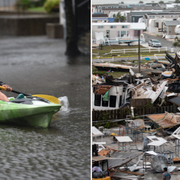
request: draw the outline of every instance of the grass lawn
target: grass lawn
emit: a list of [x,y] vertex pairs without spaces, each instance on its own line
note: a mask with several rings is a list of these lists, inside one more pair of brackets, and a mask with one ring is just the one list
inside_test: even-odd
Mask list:
[[92,67],[92,74],[105,75],[111,75],[115,78],[118,78],[125,74],[129,74],[129,72],[118,72],[114,71],[116,72],[112,72],[108,73],[107,71],[99,71],[94,67]]
[[43,8],[45,7],[35,7],[33,8],[29,8],[28,11],[33,12],[45,12],[46,13],[45,9]]
[[[105,55],[102,54],[110,52],[113,49],[125,49],[138,48],[138,45],[129,47],[130,46],[111,45],[113,46],[103,46],[102,50],[98,49],[94,49],[93,48],[92,53],[96,53],[99,52],[99,56],[105,57],[106,58],[110,58],[110,63],[119,64],[128,64],[133,66],[138,65],[138,60],[125,61],[121,62],[119,61],[115,61],[111,62],[112,56],[111,54]],[[115,78],[121,77],[121,76],[125,74],[130,74],[127,72],[116,72],[118,71],[108,73],[108,71],[99,71],[94,67],[92,67],[92,74],[105,75],[111,75]],[[153,51],[155,52],[149,52],[151,53],[146,52],[142,52],[141,55],[144,56],[154,56],[154,54],[163,54],[163,52],[158,52]],[[128,53],[126,54],[120,54],[120,57],[138,57],[138,53]],[[141,65],[145,65],[143,64],[154,62],[154,58],[153,60],[146,60],[142,59],[141,61]],[[92,56],[93,60],[94,59],[98,58],[96,56]],[[141,48],[145,48],[143,47],[141,46]],[[114,53],[113,55],[115,55]],[[116,55],[118,55],[117,53]]]
[[[129,47],[130,46],[124,45],[112,45],[110,46],[103,46],[101,50],[99,49],[92,49],[92,53],[98,53],[99,51],[99,56],[106,58],[112,58],[112,56],[117,56],[117,58],[119,54],[121,58],[122,57],[138,57],[138,53],[136,52],[129,53],[129,52],[125,54],[119,53],[115,54],[117,53],[113,53],[111,56],[111,54],[103,55],[104,53],[108,53],[113,49],[128,49],[137,48],[138,50],[138,45],[134,45]],[[163,51],[159,52],[157,51],[159,50],[148,53],[150,52],[141,52],[141,55],[144,56],[154,56],[154,54],[161,54],[165,53]],[[98,57],[93,55],[92,58],[95,59]],[[142,45],[140,48],[144,48]]]

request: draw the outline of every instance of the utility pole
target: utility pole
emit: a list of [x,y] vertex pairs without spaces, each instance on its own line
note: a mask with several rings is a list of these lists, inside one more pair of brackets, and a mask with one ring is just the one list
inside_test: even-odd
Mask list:
[[141,72],[140,69],[140,60],[141,62],[140,57],[140,30],[138,30],[138,59],[139,71],[138,70],[139,74]]
[[130,23],[130,29],[138,32],[138,67],[139,65],[138,70],[139,74],[141,72],[140,69],[140,61],[141,63],[140,54],[140,35],[141,31],[145,29],[145,23]]

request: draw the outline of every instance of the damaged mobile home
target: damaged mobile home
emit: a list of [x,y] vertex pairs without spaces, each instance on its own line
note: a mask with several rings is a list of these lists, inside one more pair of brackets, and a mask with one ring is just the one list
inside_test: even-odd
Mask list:
[[[103,173],[92,172],[93,180],[101,179],[106,180],[115,180],[119,179],[138,180],[151,178],[152,179],[162,179],[162,173],[164,172],[164,168],[167,167],[172,179],[179,179],[180,175],[180,93],[180,60],[177,54],[173,57],[166,52],[165,56],[169,63],[162,61],[156,61],[152,64],[146,64],[139,73],[137,68],[131,67],[129,70],[129,74],[117,79],[110,76],[104,77],[103,78],[96,75],[93,80],[92,96],[93,104],[93,111],[104,112],[109,115],[106,117],[106,121],[109,117],[112,121],[113,112],[118,117],[119,114],[123,114],[121,110],[130,109],[130,114],[125,113],[124,119],[116,119],[124,123],[113,128],[107,129],[101,126],[98,129],[93,126],[92,131],[93,144],[92,151],[92,163],[98,162],[97,166],[101,168]],[[141,106],[147,106],[148,103],[152,105],[148,106],[149,113],[141,114],[134,111]],[[96,115],[93,121],[94,125],[98,119],[99,120]],[[155,111],[156,107],[163,111]],[[167,63],[162,66],[158,64],[165,63]],[[153,113],[149,111],[153,108]],[[163,106],[165,105],[172,105],[170,106]],[[169,107],[166,109],[163,107]]]
[[101,81],[99,76],[99,81],[97,81],[97,78],[93,80],[92,97],[92,101],[93,103],[92,108],[95,110],[107,110],[116,109],[133,106],[134,108],[138,102],[139,106],[144,106],[148,101],[153,104],[161,106],[164,104],[174,104],[169,100],[172,98],[177,97],[180,92],[180,84],[179,80],[180,70],[180,61],[178,55],[176,54],[175,58],[166,52],[166,59],[170,62],[166,67],[160,63],[156,61],[153,63],[149,63],[142,67],[140,74],[137,67],[132,67],[128,66],[129,68],[129,75],[126,75],[118,79],[114,79],[111,77],[103,77],[104,81]]

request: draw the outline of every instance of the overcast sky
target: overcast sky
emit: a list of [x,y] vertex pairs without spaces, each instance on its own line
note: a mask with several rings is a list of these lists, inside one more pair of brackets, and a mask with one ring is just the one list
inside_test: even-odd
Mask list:
[[[112,4],[117,3],[115,4],[120,3],[123,1],[125,3],[139,3],[139,1],[143,1],[145,3],[151,3],[153,0],[91,0],[92,2],[92,4]],[[157,2],[161,1],[161,0],[154,0],[155,1],[153,2]],[[171,0],[169,0],[162,0],[162,1],[167,2]]]

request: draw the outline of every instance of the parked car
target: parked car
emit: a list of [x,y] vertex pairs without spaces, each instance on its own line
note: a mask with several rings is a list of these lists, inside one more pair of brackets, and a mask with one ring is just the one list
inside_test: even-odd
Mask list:
[[148,45],[154,47],[161,47],[162,46],[161,43],[162,42],[160,42],[156,39],[152,39],[148,41]]

